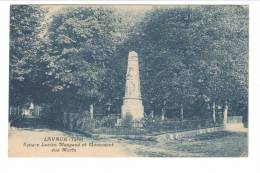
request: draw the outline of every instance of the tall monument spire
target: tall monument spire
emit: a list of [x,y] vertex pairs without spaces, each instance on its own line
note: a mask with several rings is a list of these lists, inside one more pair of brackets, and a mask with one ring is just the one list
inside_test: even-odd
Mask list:
[[144,114],[144,108],[142,102],[141,93],[140,82],[139,71],[139,67],[138,56],[136,52],[132,51],[130,51],[128,57],[128,62],[126,78],[125,95],[123,102],[122,109],[122,117],[127,116],[125,115],[130,114],[133,116],[133,120],[139,120],[143,118]]

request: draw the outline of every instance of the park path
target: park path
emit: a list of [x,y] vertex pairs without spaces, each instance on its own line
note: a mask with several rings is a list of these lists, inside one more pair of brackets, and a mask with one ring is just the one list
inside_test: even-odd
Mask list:
[[244,128],[242,123],[235,123],[233,124],[228,124],[226,128],[227,131],[236,132],[246,132],[247,133],[248,132],[248,128]]
[[[135,154],[131,152],[131,148],[129,148],[116,141],[115,139],[97,139],[93,140],[93,139],[85,137],[83,142],[70,142],[73,143],[85,143],[89,144],[93,141],[99,144],[109,144],[113,143],[113,147],[102,146],[92,147],[77,147],[75,152],[61,152],[57,153],[51,151],[51,147],[37,147],[36,144],[41,144],[45,137],[83,137],[75,133],[67,133],[55,130],[43,129],[27,129],[15,128],[11,127],[9,131],[9,156],[20,157],[26,157],[30,156],[43,157],[86,157],[86,156],[93,157],[116,157],[120,156],[124,157],[131,156],[135,156]],[[34,145],[33,147],[25,147],[24,143]],[[58,141],[54,142],[50,142],[53,143],[59,145]],[[57,148],[62,148],[61,146]]]
[[[37,129],[15,128],[11,127],[9,131],[9,156],[26,157],[67,157],[134,157],[138,156],[147,157],[217,157],[246,157],[248,145],[247,137],[247,133],[245,129],[231,128],[231,130],[205,134],[193,137],[168,142],[136,140],[130,140],[119,138],[102,137],[94,138],[90,138],[76,133],[57,131],[59,130],[41,129]],[[94,147],[78,147],[76,152],[51,152],[50,148],[46,147],[24,147],[25,142],[29,144],[41,143],[45,137],[83,137],[85,143],[93,142],[99,144],[109,144],[113,143],[113,147],[102,146]],[[60,142],[53,142],[57,144]]]

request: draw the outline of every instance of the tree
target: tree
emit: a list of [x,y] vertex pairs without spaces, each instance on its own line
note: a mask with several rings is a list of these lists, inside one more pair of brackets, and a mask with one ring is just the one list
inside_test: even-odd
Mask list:
[[117,27],[119,24],[119,19],[111,9],[96,8],[80,8],[70,9],[56,15],[53,19],[48,30],[49,44],[48,46],[49,50],[44,59],[46,66],[46,71],[49,78],[44,84],[51,87],[53,92],[57,94],[57,98],[62,105],[64,109],[68,109],[71,111],[74,109],[86,109],[87,104],[93,107],[93,104],[107,100],[111,97],[111,90],[114,86],[114,77],[115,73],[111,67],[114,61],[113,57],[118,39],[117,32],[118,32]]
[[[248,67],[248,8],[241,6],[221,6],[217,7],[205,6],[201,7],[197,6],[188,6],[190,7],[168,8],[156,8],[147,13],[146,17],[129,39],[125,46],[130,47],[138,52],[141,62],[141,71],[142,91],[145,107],[152,107],[159,110],[165,106],[170,107],[181,108],[179,112],[183,112],[182,108],[184,103],[187,110],[184,115],[202,117],[204,116],[209,117],[209,112],[202,113],[207,109],[209,102],[219,105],[222,104],[228,99],[233,108],[239,97],[243,97],[246,106],[247,93]],[[241,88],[238,93],[236,88]]]
[[39,56],[42,42],[41,41],[40,36],[44,28],[43,22],[46,13],[47,12],[36,6],[22,5],[12,5],[10,9],[10,104],[15,105],[24,104],[30,101],[39,99],[41,91],[45,90],[41,85],[40,74],[40,69]]

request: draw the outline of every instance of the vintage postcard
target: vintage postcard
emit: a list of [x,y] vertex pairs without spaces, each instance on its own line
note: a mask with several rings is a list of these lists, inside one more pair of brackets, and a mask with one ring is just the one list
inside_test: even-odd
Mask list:
[[241,5],[45,5],[28,5],[10,5],[10,60],[9,93],[9,138],[8,149],[9,157],[248,157],[248,70],[249,48],[249,7]]

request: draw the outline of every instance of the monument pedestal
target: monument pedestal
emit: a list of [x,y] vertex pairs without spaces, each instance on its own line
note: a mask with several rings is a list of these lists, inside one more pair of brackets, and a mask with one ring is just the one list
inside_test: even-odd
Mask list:
[[144,106],[143,108],[142,100],[138,99],[131,99],[127,98],[129,99],[124,99],[124,102],[122,106],[122,117],[124,117],[128,114],[132,115],[133,116],[133,120],[141,120],[143,118],[144,112]]
[[128,58],[128,62],[126,78],[126,82],[125,95],[121,111],[121,115],[123,119],[126,115],[131,115],[134,121],[138,121],[141,120],[144,116],[144,108],[142,102],[140,84],[139,69],[138,56],[136,52],[132,51],[133,52],[129,52]]

